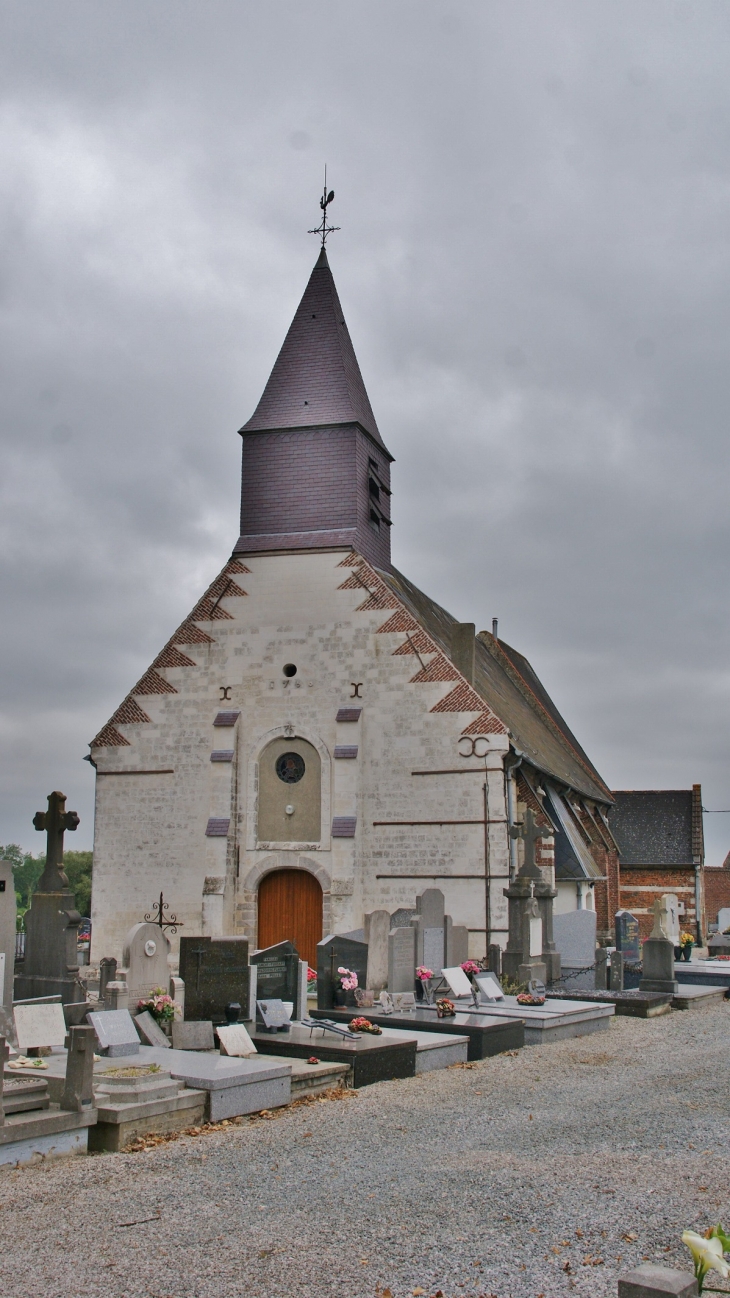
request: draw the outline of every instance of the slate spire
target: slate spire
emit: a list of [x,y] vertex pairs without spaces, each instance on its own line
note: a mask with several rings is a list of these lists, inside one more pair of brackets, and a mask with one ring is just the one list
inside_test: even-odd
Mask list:
[[323,246],[255,412],[239,431],[243,436],[256,432],[350,424],[357,424],[388,454],[380,436],[341,307],[326,252]]

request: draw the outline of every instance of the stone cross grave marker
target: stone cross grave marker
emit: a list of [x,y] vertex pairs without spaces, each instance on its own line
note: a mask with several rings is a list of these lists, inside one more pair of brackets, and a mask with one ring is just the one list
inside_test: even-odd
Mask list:
[[245,1008],[249,1003],[250,967],[248,938],[242,937],[219,938],[186,936],[180,939],[180,975],[185,985],[185,1018],[193,1020],[211,1020],[215,1025],[225,1023],[225,1006],[236,1002]]
[[87,1015],[88,1021],[95,1030],[101,1053],[111,1058],[127,1056],[139,1053],[139,1038],[131,1016],[127,1009],[112,1011],[92,1012]]
[[379,909],[365,915],[364,920],[365,940],[368,945],[368,956],[366,978],[366,987],[377,995],[388,984],[388,938],[391,928],[391,915],[386,909]]
[[77,937],[81,917],[63,869],[64,834],[66,830],[74,831],[80,822],[76,812],[65,810],[65,795],[55,790],[48,798],[48,810],[36,813],[33,822],[37,831],[46,830],[46,864],[25,917],[26,940],[24,961],[16,982],[16,996],[22,1000],[60,994],[64,1004],[83,1000],[83,991],[77,980],[78,970]]
[[641,954],[638,919],[627,910],[622,909],[616,912],[615,921],[616,949],[623,954],[624,962],[640,962]]
[[553,832],[552,828],[547,826],[542,827],[536,825],[533,811],[529,807],[525,813],[524,821],[510,827],[510,837],[514,839],[521,839],[524,844],[524,857],[523,864],[518,873],[517,878],[537,878],[542,879],[542,873],[535,860],[535,846],[538,839],[551,837]]
[[6,1007],[9,1011],[12,1007],[16,932],[16,898],[13,869],[11,861],[0,860],[0,1007]]
[[127,932],[123,947],[123,956],[129,1000],[128,1005],[131,1012],[136,1012],[140,1001],[146,1000],[158,989],[168,992],[170,974],[168,960],[170,941],[163,929],[157,923],[141,922],[136,924]]
[[[344,967],[356,973],[358,978],[358,986],[365,987],[367,977],[368,946],[365,942],[339,935],[330,935],[317,944],[317,992],[319,1009],[328,1009],[334,1006],[334,995],[336,988],[337,971],[339,967]],[[350,997],[350,1003],[354,1004],[354,997]]]
[[63,869],[64,834],[66,830],[75,831],[81,821],[76,812],[65,810],[66,796],[55,790],[47,799],[48,807],[46,812],[39,811],[34,815],[33,824],[37,831],[46,831],[47,838],[45,867],[35,891],[44,893],[65,891],[69,887],[68,879]]
[[416,931],[411,927],[395,928],[388,935],[388,989],[390,993],[414,991],[416,962],[415,947]]
[[77,1025],[69,1029],[65,1085],[60,1102],[60,1109],[80,1112],[87,1108],[93,1107],[93,1075],[96,1034],[93,1027]]
[[17,1004],[14,1008],[14,1017],[19,1051],[24,1054],[30,1049],[49,1047],[63,1047],[67,1033],[63,1005],[59,1002],[42,1004]]

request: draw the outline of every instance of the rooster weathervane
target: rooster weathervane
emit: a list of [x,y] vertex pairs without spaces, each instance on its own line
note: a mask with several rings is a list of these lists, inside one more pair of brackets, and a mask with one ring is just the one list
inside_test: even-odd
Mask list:
[[322,218],[320,224],[307,232],[321,235],[321,245],[323,249],[325,248],[327,235],[338,230],[341,228],[327,224],[327,209],[329,205],[334,199],[335,195],[333,190],[327,191],[327,170],[325,165],[324,176],[324,185],[322,198],[320,200],[320,207],[322,211]]

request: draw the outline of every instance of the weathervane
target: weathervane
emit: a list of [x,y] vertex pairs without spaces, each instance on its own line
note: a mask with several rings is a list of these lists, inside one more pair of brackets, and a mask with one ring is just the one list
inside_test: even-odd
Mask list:
[[325,164],[323,196],[320,200],[320,207],[322,210],[322,219],[319,226],[307,232],[321,235],[322,248],[325,248],[327,235],[340,229],[341,228],[327,225],[327,207],[333,201],[335,196],[332,189],[328,194],[327,185],[327,172]]

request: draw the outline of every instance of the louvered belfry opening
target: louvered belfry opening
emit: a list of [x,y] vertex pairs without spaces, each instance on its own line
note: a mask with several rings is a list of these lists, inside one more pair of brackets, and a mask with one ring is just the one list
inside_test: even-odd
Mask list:
[[328,548],[351,546],[377,566],[390,569],[390,455],[380,436],[344,317],[326,253],[322,250],[253,417],[239,430],[243,440],[241,512],[241,533],[236,549],[237,553]]

